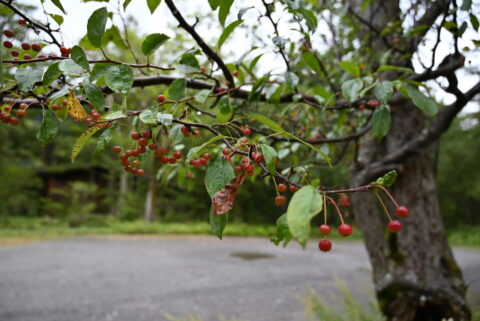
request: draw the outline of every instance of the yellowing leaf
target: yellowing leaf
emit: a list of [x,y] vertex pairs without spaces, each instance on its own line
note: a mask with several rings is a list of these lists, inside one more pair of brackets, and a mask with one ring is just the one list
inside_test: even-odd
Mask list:
[[95,133],[101,129],[101,127],[93,126],[87,129],[77,140],[72,150],[71,155],[71,159],[72,163],[73,163],[80,152],[88,141]]
[[74,121],[80,121],[84,120],[89,117],[89,116],[80,103],[76,97],[73,90],[71,89],[70,88],[69,95],[69,96],[67,100],[68,102],[68,109],[67,109],[69,114]]

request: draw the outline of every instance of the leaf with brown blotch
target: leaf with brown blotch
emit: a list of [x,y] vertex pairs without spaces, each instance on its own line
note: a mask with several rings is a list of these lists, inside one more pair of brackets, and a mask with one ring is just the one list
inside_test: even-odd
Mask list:
[[236,177],[229,182],[226,186],[215,194],[212,199],[212,203],[214,211],[213,212],[214,215],[218,216],[226,213],[233,208],[233,204],[236,198],[237,193],[245,178],[245,175],[241,175]]
[[74,121],[80,121],[85,120],[89,116],[80,103],[75,95],[74,91],[70,88],[69,95],[69,96],[67,100],[68,112],[71,117]]

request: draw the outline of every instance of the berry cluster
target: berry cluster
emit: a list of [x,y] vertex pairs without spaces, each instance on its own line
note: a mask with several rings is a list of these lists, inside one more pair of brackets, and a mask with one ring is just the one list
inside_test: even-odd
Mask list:
[[[331,227],[327,223],[327,202],[333,205],[340,219],[341,223],[338,229],[339,234],[343,236],[347,236],[351,235],[353,230],[351,225],[345,223],[341,212],[337,204],[333,198],[325,195],[324,198],[324,224],[319,226],[319,231],[325,237],[318,244],[319,250],[326,252],[330,251],[332,248],[332,242],[326,238],[331,232]],[[384,203],[377,191],[374,191],[386,213],[389,220],[387,228],[390,232],[395,233],[399,232],[402,228],[402,223],[398,220],[393,220],[388,212]],[[396,217],[403,218],[407,217],[409,213],[409,209],[404,206],[399,206],[387,189],[380,185],[377,187],[385,192],[396,207]],[[347,207],[351,206],[349,197],[346,195],[341,195],[339,202],[343,207]]]
[[[295,193],[298,189],[296,186],[292,185],[288,186],[290,187],[288,188],[286,184],[281,183],[277,185],[277,191],[280,193],[285,193],[287,190],[288,189],[291,191],[289,192]],[[274,201],[276,206],[280,207],[285,205],[287,200],[285,196],[281,195],[277,195]]]
[[[8,49],[11,49],[9,54],[17,59],[21,56],[23,57],[23,60],[29,60],[35,57],[43,59],[48,57],[43,54],[39,54],[42,50],[42,48],[46,45],[42,43],[32,43],[15,39],[15,32],[10,29],[4,29],[3,32],[4,36],[9,39],[3,42],[3,46]],[[60,55],[63,57],[69,57],[72,48],[61,46],[60,49]],[[28,28],[30,27],[28,22],[24,19],[19,19],[18,22],[20,26]],[[51,54],[47,56],[50,57],[59,57],[55,54]]]
[[6,124],[12,125],[15,126],[19,124],[20,123],[20,119],[25,118],[28,116],[28,111],[27,113],[28,105],[24,103],[23,103],[19,105],[19,107],[14,112],[16,116],[12,116],[13,108],[11,105],[8,105],[3,107],[3,112],[0,113],[0,121]]

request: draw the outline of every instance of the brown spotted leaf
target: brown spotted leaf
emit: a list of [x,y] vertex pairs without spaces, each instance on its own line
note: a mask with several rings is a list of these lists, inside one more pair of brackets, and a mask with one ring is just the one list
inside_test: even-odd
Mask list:
[[68,108],[67,109],[69,114],[74,121],[80,121],[85,120],[89,116],[82,106],[81,104],[75,95],[74,91],[70,89],[69,94],[69,96],[67,100],[68,104]]
[[213,212],[214,215],[218,216],[226,213],[233,208],[233,204],[236,198],[236,196],[240,187],[244,181],[245,177],[246,176],[242,175],[236,177],[229,182],[226,186],[215,194],[212,199],[212,203],[214,211]]

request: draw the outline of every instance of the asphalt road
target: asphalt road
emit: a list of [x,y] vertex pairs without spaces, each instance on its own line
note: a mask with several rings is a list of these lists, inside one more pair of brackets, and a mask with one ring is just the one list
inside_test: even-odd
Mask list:
[[[206,321],[217,321],[221,315],[247,321],[300,321],[305,319],[303,301],[308,288],[325,297],[336,292],[336,277],[349,286],[355,295],[364,301],[373,294],[370,282],[370,267],[363,245],[359,243],[334,242],[334,251],[327,254],[319,253],[313,241],[305,252],[297,244],[291,244],[285,249],[273,245],[266,239],[226,238],[223,242],[211,237],[187,237],[135,238],[84,237],[0,248],[0,321],[148,321],[167,320],[165,314],[183,316],[189,313],[200,316]],[[456,249],[455,253],[473,293],[480,294],[480,250]]]

